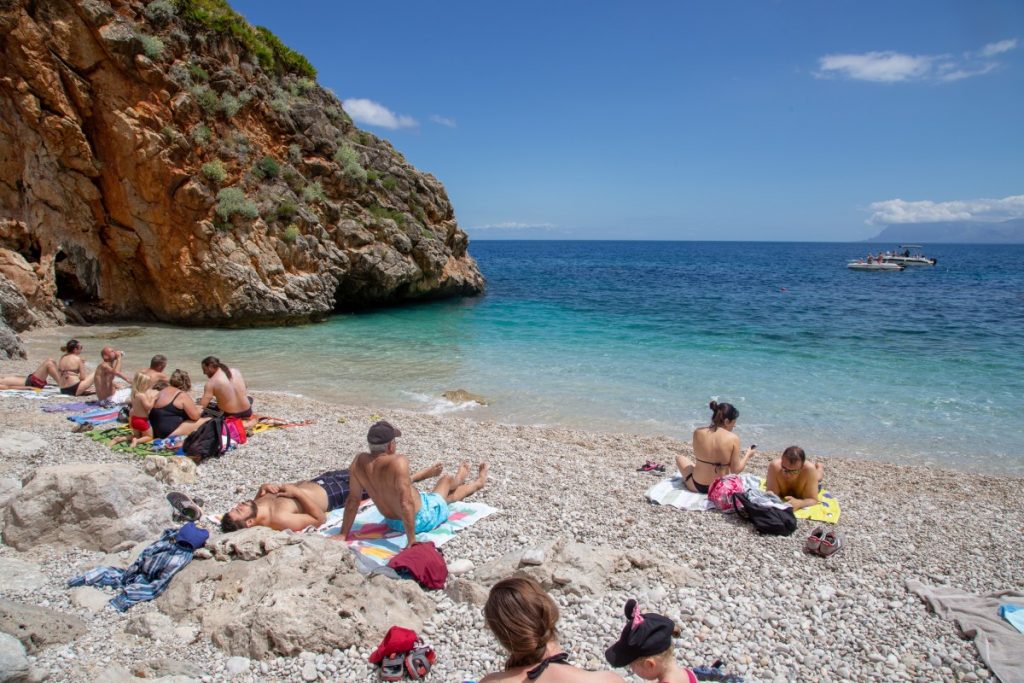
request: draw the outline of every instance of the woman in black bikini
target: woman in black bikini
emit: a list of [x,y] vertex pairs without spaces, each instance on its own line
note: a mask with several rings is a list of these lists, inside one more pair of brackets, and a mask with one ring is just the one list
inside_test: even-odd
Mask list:
[[189,393],[191,386],[190,378],[187,372],[175,369],[170,378],[169,385],[159,391],[149,415],[154,437],[159,439],[190,434],[209,418],[201,418],[201,410]]
[[512,577],[499,582],[492,587],[484,609],[486,625],[509,654],[504,671],[489,674],[479,683],[527,683],[532,680],[541,683],[624,683],[623,679],[615,673],[604,671],[586,671],[568,663],[568,656],[558,643],[556,627],[559,616],[559,608],[534,579],[527,577]]
[[751,446],[744,454],[740,455],[740,440],[733,432],[739,413],[733,405],[711,401],[709,405],[712,412],[712,420],[709,426],[696,429],[692,438],[694,462],[681,455],[676,457],[676,462],[687,489],[693,492],[706,494],[715,479],[726,474],[739,474],[744,470],[749,460],[756,453],[756,446]]
[[93,392],[89,391],[94,382],[95,374],[87,372],[86,362],[80,356],[84,348],[78,340],[72,339],[60,349],[64,354],[58,361],[57,366],[60,376],[60,392],[65,395],[78,396]]

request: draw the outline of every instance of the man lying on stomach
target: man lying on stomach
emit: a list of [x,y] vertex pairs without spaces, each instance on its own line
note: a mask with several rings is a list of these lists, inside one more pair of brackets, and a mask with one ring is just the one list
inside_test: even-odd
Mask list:
[[[309,526],[320,526],[326,519],[326,512],[343,507],[350,490],[349,470],[328,471],[311,480],[294,482],[289,484],[265,483],[260,486],[254,499],[240,502],[222,517],[221,530],[225,533],[255,526],[266,526],[278,531],[287,529],[300,531]],[[439,475],[442,470],[441,464],[437,463],[412,475],[412,481],[419,481]]]
[[459,501],[483,488],[486,481],[488,467],[486,463],[480,464],[477,478],[469,483],[465,483],[470,469],[468,463],[462,463],[455,476],[447,475],[442,476],[431,493],[419,493],[412,485],[407,457],[396,452],[396,438],[402,433],[386,421],[379,421],[370,428],[368,435],[369,452],[357,455],[350,466],[351,491],[346,502],[340,538],[347,540],[355,519],[362,495],[367,492],[391,530],[406,532],[409,547],[415,542],[415,534],[430,531],[448,520],[448,503]]
[[776,494],[785,501],[791,504],[795,510],[818,504],[819,485],[823,478],[823,464],[807,462],[804,450],[797,446],[791,446],[784,451],[782,456],[769,464],[766,479],[766,489]]

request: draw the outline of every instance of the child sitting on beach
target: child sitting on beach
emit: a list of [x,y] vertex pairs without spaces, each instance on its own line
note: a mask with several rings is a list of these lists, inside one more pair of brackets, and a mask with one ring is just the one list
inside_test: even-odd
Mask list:
[[696,683],[697,679],[692,670],[677,665],[673,653],[672,638],[676,626],[671,619],[656,613],[641,614],[636,600],[630,599],[625,606],[626,624],[617,642],[607,649],[605,655],[608,662],[614,667],[627,667],[641,679],[663,683]]
[[[158,392],[153,389],[153,381],[149,375],[139,371],[133,378],[130,404],[129,425],[132,431],[132,437],[130,445],[133,448],[140,444],[147,443],[153,440],[153,432],[148,418]],[[129,437],[125,436],[116,438],[110,443],[114,444],[124,442]]]

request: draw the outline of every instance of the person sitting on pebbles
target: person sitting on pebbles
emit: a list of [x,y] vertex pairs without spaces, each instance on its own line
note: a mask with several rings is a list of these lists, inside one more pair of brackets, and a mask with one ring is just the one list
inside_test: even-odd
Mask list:
[[24,378],[17,376],[8,376],[0,378],[0,390],[11,390],[42,389],[46,387],[49,378],[53,379],[55,384],[59,384],[60,378],[59,371],[54,360],[50,358],[40,364],[38,368]]
[[672,619],[656,613],[641,613],[637,601],[631,598],[626,602],[624,610],[627,621],[618,640],[606,650],[605,657],[610,665],[617,668],[628,667],[630,671],[643,680],[665,683],[696,683],[698,679],[692,670],[679,666],[674,657],[672,640],[676,627]]
[[367,492],[385,519],[385,524],[394,531],[405,531],[409,546],[414,545],[416,533],[431,531],[448,520],[448,503],[459,501],[482,489],[486,483],[488,464],[480,463],[477,479],[466,483],[470,465],[463,461],[455,475],[442,475],[431,493],[419,493],[412,484],[407,456],[396,452],[396,438],[402,435],[399,430],[386,421],[379,421],[370,428],[367,438],[370,450],[356,456],[349,468],[351,489],[346,502],[340,539],[348,540],[363,493]]
[[[350,479],[349,470],[337,470],[324,473],[310,480],[293,482],[289,484],[265,483],[260,486],[254,499],[238,503],[221,518],[221,530],[226,533],[255,526],[265,526],[277,531],[286,530],[301,531],[309,526],[320,526],[326,521],[326,513],[344,506],[350,490]],[[440,462],[411,475],[412,481],[417,482],[440,475],[443,469]]]
[[808,462],[804,450],[798,446],[789,446],[779,458],[772,461],[767,468],[766,489],[777,495],[796,510],[818,504],[819,486],[823,479],[823,464]]

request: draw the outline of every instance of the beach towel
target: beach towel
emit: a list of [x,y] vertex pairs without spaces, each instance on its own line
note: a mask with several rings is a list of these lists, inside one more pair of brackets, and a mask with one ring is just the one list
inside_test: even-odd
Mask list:
[[38,389],[27,387],[24,389],[10,389],[0,390],[0,396],[38,400],[49,399],[59,395],[59,388],[52,385],[42,389]]
[[644,494],[647,500],[654,504],[669,505],[683,510],[694,511],[703,511],[714,509],[714,505],[705,494],[694,493],[685,488],[682,477],[678,475],[664,479],[653,486]]
[[75,415],[67,416],[67,419],[78,424],[90,423],[94,425],[103,424],[116,421],[120,411],[120,407],[115,408],[102,408]]
[[999,616],[1000,607],[1007,604],[1024,603],[1024,592],[1012,590],[1001,591],[981,596],[948,587],[928,586],[914,579],[907,579],[905,583],[907,589],[921,597],[936,614],[955,623],[964,637],[973,640],[983,661],[1002,683],[1024,683],[1024,659],[1020,655],[1024,650],[1024,635]]
[[130,441],[124,441],[117,444],[111,445],[112,440],[117,437],[132,437],[132,432],[129,427],[122,425],[118,425],[100,430],[94,430],[84,433],[85,436],[99,443],[106,445],[116,452],[122,453],[126,453],[143,457],[153,454],[155,450],[151,443],[141,444],[134,447],[130,447]]
[[[826,489],[820,489],[817,497],[819,504],[795,510],[795,516],[799,519],[808,519],[814,521],[835,524],[839,522],[841,511],[839,501]],[[758,478],[759,483],[758,488],[762,491],[766,490],[766,479]]]
[[[356,554],[357,564],[363,572],[375,572],[383,568],[393,575],[393,570],[387,569],[386,564],[407,545],[405,532],[395,532],[385,525],[384,518],[372,503],[363,507],[357,515],[352,532],[353,540],[346,543]],[[415,535],[417,542],[431,541],[439,547],[450,540],[458,532],[499,510],[483,503],[461,501],[448,504],[449,514],[448,521],[433,530]],[[326,521],[318,530],[322,535],[333,536],[340,534],[344,513],[343,508],[328,512]]]
[[97,401],[91,401],[85,402],[80,401],[71,403],[62,403],[51,405],[42,406],[42,412],[52,413],[73,412],[81,412],[98,408],[100,403]]

